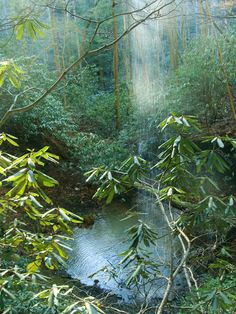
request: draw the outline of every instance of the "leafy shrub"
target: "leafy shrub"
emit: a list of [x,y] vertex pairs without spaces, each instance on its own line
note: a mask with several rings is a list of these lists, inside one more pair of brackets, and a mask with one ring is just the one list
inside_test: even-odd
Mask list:
[[198,115],[205,122],[210,123],[216,119],[232,117],[230,99],[227,89],[227,84],[229,84],[233,94],[236,88],[234,75],[235,61],[233,54],[235,43],[235,37],[229,33],[224,37],[218,34],[216,37],[198,38],[189,45],[182,57],[182,63],[166,82],[168,88],[165,100],[163,111],[177,111],[181,110],[182,113]]
[[235,292],[236,282],[235,271],[235,267],[233,267],[233,272],[221,278],[219,277],[205,276],[201,285],[198,290],[194,290],[186,296],[181,305],[178,314],[192,313],[195,314],[199,313],[214,314],[234,314],[236,310],[236,296]]

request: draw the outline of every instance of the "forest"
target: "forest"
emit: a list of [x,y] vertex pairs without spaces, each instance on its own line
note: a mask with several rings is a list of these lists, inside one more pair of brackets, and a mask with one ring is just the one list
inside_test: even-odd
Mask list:
[[0,145],[0,314],[236,314],[236,51],[236,0],[0,0]]

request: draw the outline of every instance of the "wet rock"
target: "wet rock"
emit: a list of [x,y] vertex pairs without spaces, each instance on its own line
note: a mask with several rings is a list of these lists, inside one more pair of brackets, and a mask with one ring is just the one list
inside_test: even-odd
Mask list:
[[91,215],[86,216],[82,217],[84,218],[83,224],[84,225],[82,226],[87,228],[93,225],[94,223],[94,217]]

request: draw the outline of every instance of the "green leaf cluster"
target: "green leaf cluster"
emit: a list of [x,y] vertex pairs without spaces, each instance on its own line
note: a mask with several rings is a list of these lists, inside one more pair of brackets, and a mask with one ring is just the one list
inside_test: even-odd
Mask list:
[[24,72],[11,60],[0,61],[0,88],[4,83],[7,78],[11,84],[16,88],[20,88],[21,84],[21,82],[24,78],[24,75],[23,77]]
[[[0,152],[1,196],[0,216],[2,223],[2,233],[0,239],[0,250],[2,254],[9,252],[11,256],[18,256],[22,255],[28,258],[24,269],[18,269],[2,268],[2,260],[0,260],[1,275],[0,282],[0,296],[1,310],[11,313],[10,308],[5,308],[5,298],[15,299],[14,290],[9,289],[14,276],[14,285],[18,286],[17,277],[19,282],[28,281],[33,278],[42,281],[43,277],[40,273],[40,268],[46,268],[51,270],[56,269],[64,265],[68,256],[67,252],[72,249],[67,245],[68,239],[68,235],[72,235],[72,224],[82,224],[83,218],[63,208],[59,207],[47,208],[53,204],[51,198],[46,194],[45,189],[53,187],[59,183],[53,178],[38,170],[48,162],[58,163],[58,156],[54,155],[49,152],[49,147],[45,147],[37,151],[30,150],[25,154],[20,157],[13,156],[3,151]],[[10,135],[1,133],[0,138],[0,143],[7,142],[17,147],[16,138]]]

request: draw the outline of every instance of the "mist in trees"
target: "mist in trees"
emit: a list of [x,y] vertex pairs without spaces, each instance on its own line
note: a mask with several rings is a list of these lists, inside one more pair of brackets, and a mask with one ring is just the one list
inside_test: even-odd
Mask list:
[[[82,314],[101,313],[236,313],[235,279],[235,209],[236,196],[235,181],[236,118],[235,91],[235,17],[236,7],[234,1],[206,0],[165,1],[65,0],[40,1],[28,0],[0,0],[0,117],[1,135],[0,171],[1,179],[0,214],[0,313],[78,313]],[[74,245],[71,238],[81,230],[92,231],[95,225],[101,223],[107,206],[109,210],[120,206],[124,221],[131,219],[134,224],[127,230],[119,231],[125,238],[124,250],[117,254],[113,265],[106,255],[107,263],[101,270],[91,269],[91,280],[95,279],[92,287],[68,275],[68,260],[83,237]],[[105,274],[120,289],[126,289],[132,297],[125,299],[104,288],[102,281],[97,280],[100,273]],[[96,257],[91,248],[89,253],[96,264]],[[161,217],[161,228],[153,217]],[[164,252],[162,258],[157,253]]]

